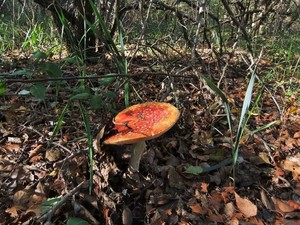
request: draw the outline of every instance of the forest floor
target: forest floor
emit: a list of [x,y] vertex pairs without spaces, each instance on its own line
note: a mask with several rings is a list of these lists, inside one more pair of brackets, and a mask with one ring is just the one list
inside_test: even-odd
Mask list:
[[[94,141],[94,171],[92,190],[89,181],[89,161],[88,140],[85,126],[80,110],[79,101],[86,105],[94,140],[101,129],[110,121],[114,114],[109,108],[90,110],[84,100],[74,100],[64,116],[62,127],[49,145],[56,123],[72,93],[72,87],[78,86],[78,81],[70,79],[63,84],[57,96],[55,86],[49,84],[45,100],[41,101],[30,95],[19,95],[20,91],[30,89],[31,83],[26,83],[12,76],[7,83],[5,95],[0,98],[0,224],[75,224],[79,221],[83,224],[182,224],[276,224],[295,225],[300,223],[300,80],[294,77],[270,79],[264,85],[261,98],[249,121],[240,143],[238,163],[233,178],[231,165],[226,165],[209,173],[193,174],[186,169],[214,166],[223,160],[231,157],[232,149],[231,138],[221,100],[203,81],[194,71],[200,71],[204,74],[216,74],[210,78],[217,84],[221,78],[220,86],[229,100],[236,131],[249,78],[246,66],[233,60],[229,63],[224,77],[219,76],[217,60],[207,59],[203,63],[210,69],[204,71],[202,64],[177,76],[163,76],[155,73],[155,59],[139,58],[131,61],[130,74],[137,74],[130,80],[131,88],[130,105],[148,101],[164,101],[175,105],[181,112],[180,119],[174,127],[159,138],[147,141],[147,149],[142,158],[139,172],[132,177],[127,176],[127,167],[131,146],[108,146],[101,144],[101,140]],[[34,66],[33,60],[7,54],[0,63],[0,72],[6,74]],[[100,63],[87,65],[87,74],[105,74],[112,72]],[[258,75],[263,80],[273,64],[263,59],[258,66]],[[171,62],[165,70],[178,71],[188,64],[183,57]],[[124,108],[123,90],[119,89],[115,96],[113,106],[118,112]],[[65,65],[62,69],[64,77],[79,77],[78,67]],[[103,87],[103,91],[113,90],[117,82],[124,82],[123,77]],[[274,125],[254,133],[252,132],[273,121],[278,121]],[[97,80],[91,80],[85,84],[91,87],[97,85]],[[256,84],[253,95],[257,97],[260,90]]]

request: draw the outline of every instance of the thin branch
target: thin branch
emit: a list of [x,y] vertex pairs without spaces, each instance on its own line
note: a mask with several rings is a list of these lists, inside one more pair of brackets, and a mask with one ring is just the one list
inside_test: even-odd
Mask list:
[[71,197],[81,189],[84,184],[86,184],[86,181],[82,181],[81,183],[64,196],[62,197],[60,201],[55,204],[48,212],[42,215],[39,219],[39,221],[43,222],[47,220],[48,221],[49,221],[50,223],[51,219],[57,210],[65,204],[70,197]]
[[236,18],[227,1],[225,0],[221,0],[222,3],[227,12],[232,20],[232,21],[241,31],[247,43],[247,47],[250,53],[253,55],[253,52],[251,44],[251,40],[245,28]]
[[55,81],[77,80],[83,80],[104,78],[113,77],[125,77],[129,78],[146,76],[150,75],[151,76],[171,76],[185,78],[191,78],[190,76],[186,76],[174,74],[170,74],[161,72],[141,72],[143,73],[127,74],[114,74],[104,75],[106,74],[95,76],[75,77],[61,77],[53,78],[33,79],[27,79],[29,80],[23,79],[17,79],[19,78],[13,79],[5,79],[5,75],[1,77],[1,75],[0,74],[0,78],[4,80],[7,83],[13,83],[17,82],[26,83],[33,83],[42,82],[40,83]]

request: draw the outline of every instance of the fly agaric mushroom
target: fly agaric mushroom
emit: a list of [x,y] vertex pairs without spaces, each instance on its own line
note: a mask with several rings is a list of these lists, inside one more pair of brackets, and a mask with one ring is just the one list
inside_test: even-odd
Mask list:
[[146,146],[145,141],[158,137],[167,131],[176,123],[178,119],[180,114],[178,109],[172,105],[168,103],[152,102],[145,102],[147,103],[137,104],[125,109],[116,115],[114,119],[114,129],[118,133],[104,140],[104,144],[118,145],[129,144],[134,144],[133,150],[129,164],[129,168],[134,172],[138,172],[140,163],[141,157]]

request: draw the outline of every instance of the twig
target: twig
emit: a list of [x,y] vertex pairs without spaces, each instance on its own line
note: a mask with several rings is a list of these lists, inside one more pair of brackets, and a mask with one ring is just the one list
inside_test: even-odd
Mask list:
[[64,196],[61,199],[61,200],[54,205],[53,206],[48,212],[42,215],[39,219],[39,221],[43,222],[47,220],[48,221],[49,221],[50,223],[51,219],[57,210],[65,204],[70,197],[80,190],[83,185],[86,184],[86,181],[82,181],[81,183]]
[[71,150],[56,142],[52,142],[52,144],[63,149],[69,153],[71,154],[73,152]]
[[127,74],[116,74],[100,75],[96,76],[74,77],[60,77],[54,78],[34,79],[17,79],[19,78],[13,79],[15,78],[6,79],[5,77],[9,77],[13,76],[8,74],[6,75],[0,74],[0,78],[3,78],[6,83],[13,83],[17,82],[28,83],[45,82],[56,81],[75,80],[82,80],[95,79],[113,77],[129,77],[127,78],[136,77],[143,77],[142,75],[164,76],[171,76],[185,78],[191,78],[188,76],[179,75],[173,74],[169,74],[161,72],[141,72],[143,73]]

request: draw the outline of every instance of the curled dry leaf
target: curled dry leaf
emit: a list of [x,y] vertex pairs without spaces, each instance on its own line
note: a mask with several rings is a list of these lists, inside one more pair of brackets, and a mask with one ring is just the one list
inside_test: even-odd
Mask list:
[[29,152],[29,158],[31,158],[36,155],[37,155],[41,152],[43,145],[37,145],[36,147]]
[[257,214],[257,206],[253,204],[250,200],[243,198],[241,198],[235,191],[234,195],[235,194],[236,203],[238,208],[243,214],[246,218],[247,218],[258,215]]
[[101,152],[101,141],[104,135],[106,126],[103,126],[99,132],[98,133],[94,141],[93,142],[93,147],[95,152],[97,153]]
[[268,198],[264,190],[261,190],[260,192],[261,200],[265,207],[270,210],[274,210],[274,206]]

